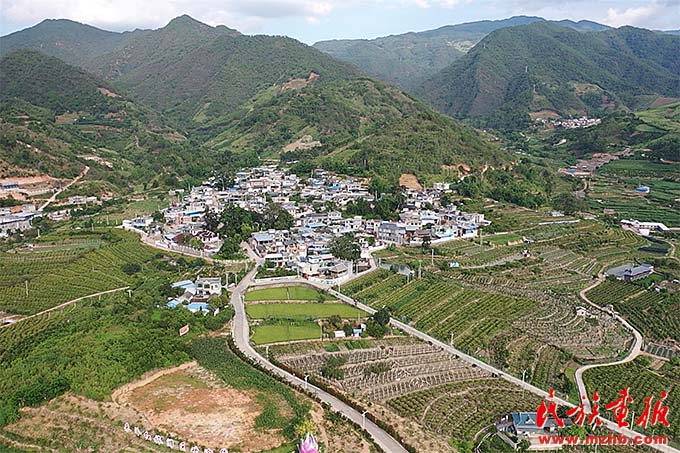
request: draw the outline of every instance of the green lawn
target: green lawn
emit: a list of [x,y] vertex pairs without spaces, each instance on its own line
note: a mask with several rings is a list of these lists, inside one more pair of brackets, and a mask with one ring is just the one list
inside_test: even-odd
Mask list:
[[294,340],[320,339],[321,333],[320,326],[313,322],[309,321],[297,322],[291,323],[267,324],[254,327],[254,332],[251,340],[257,345]]
[[246,308],[246,312],[250,318],[268,318],[291,319],[311,319],[328,318],[334,315],[337,315],[343,318],[354,318],[358,316],[362,317],[366,315],[363,311],[342,303],[281,303],[249,304]]
[[[288,286],[286,287],[280,287],[259,289],[250,291],[245,294],[245,301],[281,300],[318,300],[320,292],[312,288],[304,286]],[[323,293],[323,298],[326,300],[332,300],[333,298]]]

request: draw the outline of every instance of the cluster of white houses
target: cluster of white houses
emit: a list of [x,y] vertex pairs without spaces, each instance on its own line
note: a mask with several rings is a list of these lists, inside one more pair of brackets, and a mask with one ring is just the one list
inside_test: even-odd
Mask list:
[[[392,221],[346,214],[347,204],[361,200],[371,204],[382,194],[371,194],[365,180],[349,177],[342,177],[323,170],[315,170],[310,178],[301,178],[275,165],[258,167],[237,173],[234,186],[221,190],[210,182],[187,191],[179,190],[171,191],[172,204],[164,210],[165,224],[159,234],[162,241],[186,244],[188,238],[195,244],[203,244],[202,251],[208,255],[216,254],[222,244],[220,238],[205,229],[204,216],[208,210],[219,212],[230,204],[261,213],[269,203],[275,203],[294,217],[293,227],[286,230],[269,230],[253,232],[249,240],[252,249],[272,266],[285,267],[306,278],[339,279],[366,266],[370,250],[390,245],[420,245],[426,241],[433,243],[459,238],[471,238],[476,236],[480,227],[489,224],[482,214],[462,212],[452,205],[441,206],[440,200],[448,187],[440,184],[433,188],[421,191],[404,188],[405,202],[397,220]],[[330,253],[330,243],[336,237],[352,233],[361,246],[363,259],[356,263],[341,262]],[[151,218],[140,218],[127,221],[132,227],[149,231],[152,226]]]
[[41,212],[37,210],[35,204],[29,203],[24,205],[2,208],[0,208],[0,236],[6,236],[12,233],[24,231],[32,227],[31,220],[37,216],[42,216]]

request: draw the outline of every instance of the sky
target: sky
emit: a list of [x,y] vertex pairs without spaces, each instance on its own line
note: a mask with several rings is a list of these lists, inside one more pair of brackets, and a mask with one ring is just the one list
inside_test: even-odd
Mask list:
[[591,20],[613,26],[631,25],[651,29],[680,29],[680,0],[245,0],[0,0],[0,36],[37,24],[47,18],[65,18],[113,31],[124,31],[139,28],[160,28],[176,16],[186,14],[211,25],[225,25],[247,34],[287,35],[309,44],[325,39],[368,38],[436,28],[446,25],[486,19],[501,19],[516,15],[533,15],[551,19]]

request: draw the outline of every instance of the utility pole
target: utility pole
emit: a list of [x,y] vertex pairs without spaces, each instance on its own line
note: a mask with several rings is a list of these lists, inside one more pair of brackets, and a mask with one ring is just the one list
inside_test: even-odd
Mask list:
[[367,411],[365,409],[362,413],[362,429],[365,429],[366,415]]
[[431,266],[434,266],[434,250],[432,247],[431,252]]
[[[525,378],[527,370],[528,369],[524,369],[522,372],[522,379],[523,385],[525,382]],[[522,399],[524,396],[525,388],[526,387],[522,386]]]
[[419,260],[418,277],[418,279],[421,279],[422,277],[422,268],[421,270],[422,264],[422,260]]
[[25,290],[26,296],[27,298],[29,294],[28,285],[28,281],[26,278],[25,283]]
[[306,374],[304,376],[304,383],[305,381],[304,389],[307,390],[308,388],[308,380],[309,376],[310,375]]
[[130,289],[127,290],[128,294],[128,298],[131,299],[132,290]]

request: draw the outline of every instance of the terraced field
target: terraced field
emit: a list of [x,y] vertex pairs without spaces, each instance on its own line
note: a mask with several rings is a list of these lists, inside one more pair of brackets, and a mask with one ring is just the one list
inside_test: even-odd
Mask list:
[[[416,424],[445,439],[471,439],[480,429],[489,424],[500,415],[512,410],[535,410],[539,403],[538,398],[460,359],[433,346],[411,339],[386,340],[371,343],[372,347],[360,349],[328,352],[312,346],[306,351],[299,345],[292,349],[293,345],[271,347],[270,351],[279,362],[302,373],[308,374],[364,403],[368,401],[405,419],[403,431],[410,432]],[[333,377],[324,377],[324,368],[331,358],[338,364],[340,372]],[[389,412],[382,414],[389,419]]]
[[456,439],[473,439],[479,430],[495,421],[499,415],[518,410],[534,411],[540,403],[540,399],[529,392],[525,392],[501,379],[482,379],[462,382],[457,382],[411,393],[390,400],[386,403],[401,415],[419,421],[429,429],[440,434],[446,434]]
[[101,247],[96,248],[81,246],[44,251],[40,249],[0,254],[0,272],[3,276],[0,286],[0,311],[30,315],[79,297],[128,285],[131,281],[131,276],[123,272],[123,265],[130,264],[142,266],[157,254],[153,249],[140,245],[138,239],[134,234],[112,229]]
[[629,408],[637,414],[641,414],[644,408],[644,398],[651,395],[658,399],[662,390],[668,392],[668,397],[665,401],[665,405],[669,407],[668,420],[670,424],[669,429],[657,424],[654,428],[656,434],[667,434],[674,439],[676,448],[680,443],[680,376],[678,367],[660,372],[647,368],[643,358],[638,358],[634,362],[608,367],[603,367],[587,370],[584,374],[584,378],[589,394],[596,390],[601,396],[603,402],[610,402],[616,399],[619,392],[629,386],[633,401]]

